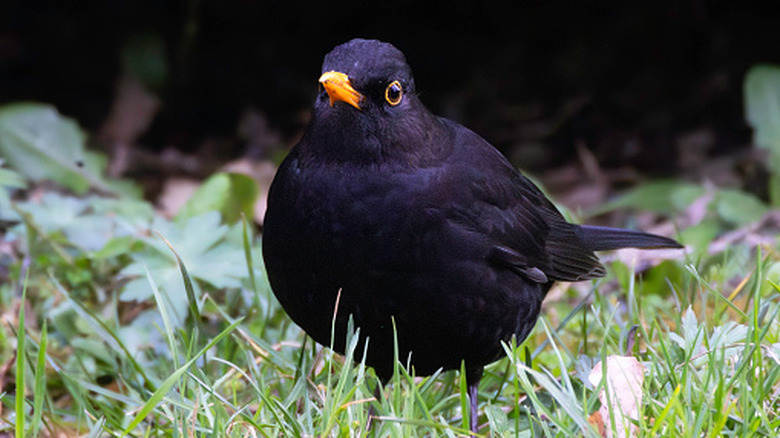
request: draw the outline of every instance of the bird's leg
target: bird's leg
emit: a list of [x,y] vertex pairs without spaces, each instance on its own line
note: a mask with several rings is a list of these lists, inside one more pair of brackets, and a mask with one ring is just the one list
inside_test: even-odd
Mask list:
[[470,405],[470,430],[473,437],[478,433],[478,385],[483,373],[483,367],[478,367],[480,368],[467,370],[466,376],[466,380]]

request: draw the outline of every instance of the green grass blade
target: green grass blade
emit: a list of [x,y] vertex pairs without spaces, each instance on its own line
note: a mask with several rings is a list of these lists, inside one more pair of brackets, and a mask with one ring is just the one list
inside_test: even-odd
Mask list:
[[33,411],[32,430],[31,436],[37,437],[40,429],[42,417],[43,403],[46,397],[46,376],[45,372],[46,354],[46,350],[48,341],[47,336],[47,322],[44,320],[41,333],[35,374]]
[[191,278],[185,265],[182,260],[169,241],[159,233],[155,232],[164,242],[169,248],[174,255],[181,272],[181,275],[184,282],[185,289],[188,299],[191,315],[196,324],[201,324],[201,316],[200,311],[195,294]]
[[169,376],[152,395],[136,415],[133,420],[122,433],[121,436],[125,436],[142,422],[145,418],[165,396],[170,389],[187,370],[200,357],[208,352],[208,350],[214,346],[231,333],[241,322],[244,318],[239,318],[214,338],[195,355],[188,361]]
[[28,276],[26,276],[22,292],[18,317],[17,342],[16,371],[15,381],[16,389],[15,407],[16,413],[16,438],[24,438],[25,434],[25,424],[26,420],[25,403],[26,382],[25,381],[25,338],[26,334],[25,327],[25,314],[26,288]]
[[169,347],[173,360],[174,365],[179,363],[178,352],[178,348],[176,348],[176,340],[174,335],[173,326],[171,322],[166,299],[161,294],[156,284],[152,278],[148,268],[144,267],[149,285],[152,291],[162,317],[164,328]]
[[[242,230],[243,246],[249,279],[253,294],[254,304],[258,311],[262,311],[260,292],[257,286],[257,281],[254,268],[254,261],[252,255],[252,244],[249,231],[249,222],[244,214],[242,214]],[[261,322],[258,337],[262,338],[264,335],[271,317],[273,307],[270,298],[266,304],[266,309],[265,316]]]
[[465,362],[461,362],[460,375],[459,379],[460,399],[460,403],[462,415],[462,428],[465,430],[470,430],[470,405],[468,397],[468,386],[466,376]]
[[246,216],[242,214],[242,232],[243,246],[248,272],[250,284],[255,294],[256,303],[259,307],[259,297],[257,289],[257,284],[254,269],[253,259],[251,249],[251,242],[249,234],[249,225]]
[[153,391],[157,390],[151,380],[147,375],[145,369],[138,363],[119,337],[114,329],[113,330],[90,309],[78,300],[73,298],[57,279],[50,274],[50,279],[56,286],[58,290],[68,301],[74,305],[73,308],[95,331],[103,341],[113,348],[122,351],[123,355],[131,364],[133,368],[142,378],[143,384],[147,390]]

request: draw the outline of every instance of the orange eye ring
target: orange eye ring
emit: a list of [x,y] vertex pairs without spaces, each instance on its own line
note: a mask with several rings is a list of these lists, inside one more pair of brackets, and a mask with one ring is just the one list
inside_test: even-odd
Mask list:
[[388,103],[393,106],[397,105],[401,102],[403,95],[403,90],[401,85],[399,81],[395,80],[389,84],[386,88],[385,93],[385,98]]

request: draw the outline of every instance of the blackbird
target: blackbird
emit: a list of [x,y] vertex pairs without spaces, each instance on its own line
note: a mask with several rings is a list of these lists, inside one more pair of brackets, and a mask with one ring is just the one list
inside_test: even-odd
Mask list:
[[484,366],[504,356],[502,342],[525,340],[535,324],[545,295],[555,281],[579,281],[603,276],[606,272],[593,252],[621,248],[680,248],[675,240],[641,232],[568,223],[548,198],[485,140],[465,127],[429,112],[417,97],[413,75],[402,53],[390,44],[374,40],[354,39],[333,49],[325,58],[319,80],[321,86],[306,133],[280,166],[270,189],[262,239],[264,261],[271,287],[287,314],[317,342],[344,353],[350,317],[367,347],[365,360],[384,382],[393,375],[395,357],[412,365],[417,376],[465,367],[470,401],[472,430],[476,430],[477,388]]

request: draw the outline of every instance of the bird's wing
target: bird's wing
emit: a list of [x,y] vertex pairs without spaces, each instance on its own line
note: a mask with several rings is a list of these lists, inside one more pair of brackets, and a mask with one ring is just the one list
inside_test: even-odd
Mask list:
[[464,181],[468,181],[466,193],[459,193],[456,205],[459,214],[454,216],[461,226],[473,229],[478,234],[487,237],[490,248],[488,257],[491,262],[511,269],[533,281],[543,283],[556,280],[575,281],[603,276],[605,272],[594,253],[581,239],[576,232],[577,226],[567,222],[557,209],[535,185],[518,171],[494,148],[473,132],[453,123],[456,134],[456,149],[453,153],[452,162],[447,166],[453,173],[453,179],[462,187]]

